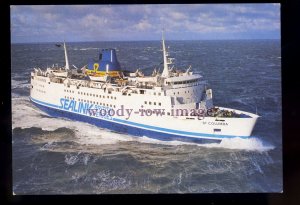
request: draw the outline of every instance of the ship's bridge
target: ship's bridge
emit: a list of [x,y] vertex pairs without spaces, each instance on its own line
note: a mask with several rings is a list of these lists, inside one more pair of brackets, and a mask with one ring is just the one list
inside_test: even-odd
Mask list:
[[202,78],[202,76],[198,74],[193,74],[195,75],[188,75],[180,76],[176,77],[166,78],[165,83],[165,85],[175,85],[188,84],[197,82],[201,80]]
[[117,59],[116,52],[116,51],[117,50],[109,48],[111,49],[103,49],[101,53],[99,55],[99,59],[98,61],[94,61],[89,63],[86,68],[86,74],[88,75],[97,76],[101,76],[108,75],[112,77],[118,77],[121,70],[121,67]]
[[187,106],[188,104],[192,107],[196,107],[196,103],[199,103],[202,99],[204,94],[206,83],[207,82],[202,80],[202,76],[198,74],[194,74],[192,75],[183,75],[174,77],[166,78],[164,84],[165,82],[166,90],[166,95],[171,97],[171,104],[177,107],[180,106]]

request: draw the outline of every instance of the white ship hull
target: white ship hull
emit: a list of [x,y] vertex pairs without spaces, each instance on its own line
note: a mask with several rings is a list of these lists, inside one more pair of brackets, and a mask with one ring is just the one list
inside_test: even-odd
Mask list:
[[[158,97],[136,94],[132,92],[130,96],[124,95],[120,92],[111,92],[109,94],[101,89],[86,87],[77,87],[77,86],[51,82],[48,77],[36,76],[32,73],[30,100],[43,110],[53,115],[91,123],[98,126],[114,130],[120,132],[140,136],[144,136],[156,138],[164,140],[176,140],[191,141],[203,143],[210,142],[219,142],[225,138],[241,137],[246,138],[250,136],[257,119],[257,115],[237,110],[233,110],[239,114],[244,114],[249,117],[243,118],[236,118],[234,117],[228,118],[206,117],[198,119],[198,117],[176,116],[153,114],[149,116],[143,115],[139,111],[146,100],[150,98],[161,103],[161,107],[157,106],[148,106],[149,109],[164,108],[164,104],[169,103],[170,99],[167,95]],[[133,109],[130,114],[125,110],[124,116],[110,115],[105,115],[93,111],[98,111],[104,108],[117,110],[121,110],[122,105],[124,109]],[[220,109],[231,110],[233,109],[221,108]],[[83,95],[84,92],[89,95]]]

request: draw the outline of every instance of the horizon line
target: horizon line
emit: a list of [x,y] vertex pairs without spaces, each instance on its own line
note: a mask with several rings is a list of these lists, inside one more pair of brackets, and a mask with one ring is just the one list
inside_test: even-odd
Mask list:
[[[193,39],[177,40],[179,39],[173,40],[175,39],[167,40],[168,41],[226,41],[245,40],[281,40],[281,38],[242,38],[238,39]],[[102,42],[138,42],[153,41],[151,42],[162,41],[160,40],[110,40],[106,41],[96,40],[90,41],[86,40],[88,41],[64,41],[67,43],[83,43]],[[63,43],[63,41],[42,41],[40,42],[11,42],[11,44],[36,44],[43,43],[41,44],[48,43],[59,43],[59,42]]]

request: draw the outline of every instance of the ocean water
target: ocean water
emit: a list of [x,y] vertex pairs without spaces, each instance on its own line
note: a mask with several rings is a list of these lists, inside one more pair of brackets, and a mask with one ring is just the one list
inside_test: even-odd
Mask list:
[[[281,86],[281,52],[279,40],[236,40],[232,41],[167,41],[171,56],[175,58],[176,67],[187,69],[191,64],[193,71],[202,73],[212,89],[215,105],[233,108],[260,114],[250,139],[225,139],[219,144],[210,144],[202,145],[177,141],[165,142],[145,137],[138,137],[117,133],[88,124],[50,116],[33,106],[29,100],[30,72],[34,67],[44,68],[53,64],[64,65],[64,53],[62,48],[56,47],[54,43],[36,44],[11,44],[11,68],[12,114],[13,192],[17,194],[111,194],[144,193],[250,193],[282,192],[282,131]],[[124,69],[135,71],[138,67],[146,73],[151,73],[154,68],[159,68],[162,58],[160,41],[146,42],[103,42],[67,43],[70,64],[80,68],[85,65],[92,59],[96,59],[100,50],[104,48],[116,48],[119,61]]]

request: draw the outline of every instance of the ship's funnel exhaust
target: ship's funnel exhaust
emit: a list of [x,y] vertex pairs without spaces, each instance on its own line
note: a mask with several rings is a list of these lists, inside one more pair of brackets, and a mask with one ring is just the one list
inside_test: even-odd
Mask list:
[[109,48],[111,49],[103,49],[101,53],[99,55],[99,59],[100,60],[89,63],[87,67],[87,72],[85,72],[89,75],[100,76],[108,75],[112,77],[118,77],[121,70],[121,67],[117,59],[116,51],[117,50]]
[[120,69],[120,65],[117,59],[116,53],[115,49],[106,49],[102,50],[102,56],[100,66],[100,70],[103,71],[109,70],[110,71],[119,71]]

